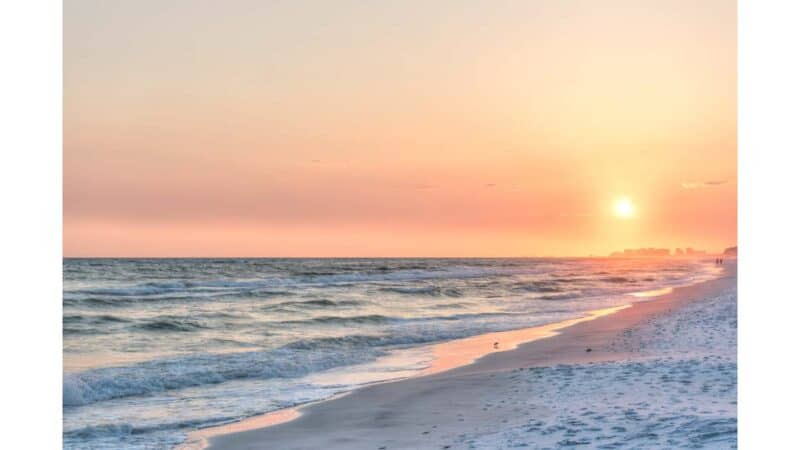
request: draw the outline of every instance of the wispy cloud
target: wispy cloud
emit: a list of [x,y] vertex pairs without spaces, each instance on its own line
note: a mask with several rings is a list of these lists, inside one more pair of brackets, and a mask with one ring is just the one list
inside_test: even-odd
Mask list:
[[722,185],[729,182],[726,180],[710,180],[712,181],[696,182],[689,182],[685,181],[681,183],[682,188],[688,190],[695,189],[699,189],[717,186]]

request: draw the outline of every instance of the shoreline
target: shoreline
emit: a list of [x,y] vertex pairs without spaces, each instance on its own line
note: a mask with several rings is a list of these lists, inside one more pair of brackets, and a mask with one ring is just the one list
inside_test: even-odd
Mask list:
[[[187,441],[175,448],[185,449],[296,448],[381,448],[380,441],[393,443],[388,448],[413,448],[420,445],[428,446],[404,431],[416,418],[424,417],[431,408],[442,409],[443,404],[459,403],[462,410],[474,410],[467,397],[473,389],[480,389],[484,395],[491,390],[476,382],[495,375],[530,367],[549,367],[566,364],[591,364],[619,360],[631,355],[608,348],[614,337],[634,326],[716,292],[736,281],[736,260],[725,264],[723,273],[718,278],[683,287],[665,289],[641,294],[652,299],[602,310],[589,311],[579,318],[530,328],[485,334],[432,345],[436,359],[431,367],[412,377],[372,383],[324,400],[256,416],[228,424],[190,432]],[[473,426],[463,414],[453,429]]]
[[556,336],[564,329],[580,323],[597,319],[631,307],[632,303],[618,306],[595,310],[587,311],[580,317],[528,328],[487,333],[423,346],[430,349],[434,357],[430,366],[409,377],[397,378],[367,383],[352,390],[315,401],[246,418],[242,420],[201,429],[191,432],[186,442],[175,448],[181,450],[196,450],[209,448],[208,440],[219,436],[261,429],[287,423],[302,417],[305,409],[315,405],[343,398],[368,387],[382,384],[399,382],[418,378],[431,376],[473,364],[477,361],[491,354],[512,351],[527,343]]

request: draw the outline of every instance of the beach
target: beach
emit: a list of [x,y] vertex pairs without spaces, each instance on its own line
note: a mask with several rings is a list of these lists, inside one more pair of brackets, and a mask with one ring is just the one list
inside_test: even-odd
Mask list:
[[281,1],[181,2],[83,0],[64,4],[62,22],[59,144],[61,195],[53,197],[61,214],[60,305],[61,446],[64,450],[221,449],[433,449],[588,446],[675,448],[736,445],[736,263],[739,234],[737,3],[733,1],[693,2],[582,1],[358,2]]
[[[474,362],[430,375],[370,385],[333,399],[282,412],[279,418],[256,419],[225,427],[202,430],[189,440],[190,445],[207,445],[212,449],[376,449],[553,448],[582,445],[593,448],[736,448],[737,423],[737,320],[736,261],[726,261],[724,272],[719,278],[673,289],[605,315],[570,325],[551,334],[506,351],[494,351]],[[271,420],[280,424],[264,427]]]
[[[348,399],[349,392],[358,391],[359,397],[388,382],[424,378],[439,383],[439,375],[491,370],[570,362],[568,358],[603,357],[600,343],[576,343],[593,347],[593,352],[553,349],[558,361],[543,352],[557,341],[549,338],[596,323],[618,324],[638,304],[659,304],[680,288],[721,277],[723,268],[706,259],[687,258],[307,259],[176,259],[84,259],[64,260],[64,342],[63,427],[64,448],[171,448],[182,445],[197,449],[206,445],[206,438],[286,422],[332,399]],[[503,355],[536,340],[552,342],[534,352],[522,352],[526,364]],[[375,399],[384,400],[392,398],[380,390]],[[592,339],[602,339],[602,335],[593,331]],[[611,323],[602,318],[616,316]]]

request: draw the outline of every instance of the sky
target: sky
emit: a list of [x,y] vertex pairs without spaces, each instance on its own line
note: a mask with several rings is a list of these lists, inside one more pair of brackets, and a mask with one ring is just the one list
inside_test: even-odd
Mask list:
[[[736,1],[624,0],[440,1],[369,2],[365,1],[151,0],[126,1],[68,0],[64,7],[64,255],[78,256],[588,256],[634,247],[691,247],[715,251],[737,244]],[[633,206],[632,217],[614,213],[623,198]]]

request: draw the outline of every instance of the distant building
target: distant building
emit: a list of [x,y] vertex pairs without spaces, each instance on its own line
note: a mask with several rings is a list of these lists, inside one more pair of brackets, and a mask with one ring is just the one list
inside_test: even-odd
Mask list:
[[660,248],[654,248],[650,247],[652,248],[625,249],[621,252],[614,252],[609,255],[611,257],[660,257],[669,256],[671,250]]
[[[625,257],[630,258],[653,257],[669,257],[671,254],[669,249],[665,248],[661,248],[647,247],[649,248],[628,249],[612,252],[608,257]],[[706,250],[696,250],[690,247],[684,248],[675,248],[672,255],[678,257],[702,257],[707,255]],[[726,250],[726,252],[733,251],[735,256],[736,247],[731,248]]]

